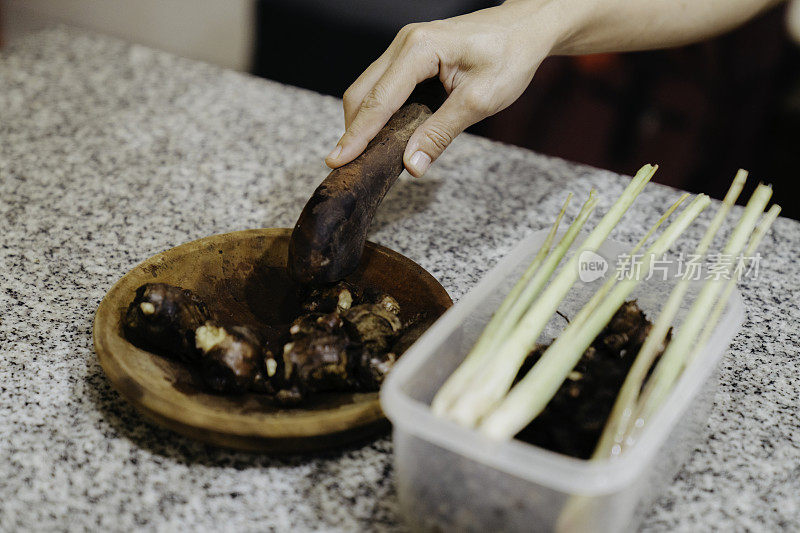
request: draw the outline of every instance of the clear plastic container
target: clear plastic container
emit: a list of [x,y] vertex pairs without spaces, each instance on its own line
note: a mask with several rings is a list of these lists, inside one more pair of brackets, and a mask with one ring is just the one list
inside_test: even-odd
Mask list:
[[[744,304],[736,291],[707,345],[682,374],[666,404],[646,426],[637,443],[616,460],[586,461],[568,457],[519,441],[495,442],[432,414],[429,408],[432,397],[450,373],[458,366],[497,307],[538,250],[547,232],[538,232],[525,239],[473,289],[431,327],[400,360],[381,389],[382,408],[392,422],[398,490],[403,516],[414,530],[494,531],[619,531],[635,528],[657,495],[669,484],[703,433],[718,383],[718,362],[744,321]],[[653,321],[675,282],[679,262],[673,261],[665,272],[642,282],[632,296]],[[602,283],[601,279],[591,282],[578,281],[559,310],[571,317]],[[608,240],[598,252],[611,265],[607,274],[612,276],[618,255],[630,247]],[[680,323],[703,281],[693,282],[676,322]],[[559,319],[551,322],[540,340],[546,341],[557,335],[564,322]]]

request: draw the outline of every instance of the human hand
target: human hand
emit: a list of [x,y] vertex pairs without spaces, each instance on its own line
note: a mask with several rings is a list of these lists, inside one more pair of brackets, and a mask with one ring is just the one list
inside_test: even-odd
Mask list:
[[438,76],[448,94],[446,101],[410,138],[403,157],[405,167],[414,176],[420,177],[457,135],[470,125],[507,107],[525,90],[542,60],[549,54],[580,54],[660,48],[688,44],[729,30],[782,0],[708,0],[701,2],[655,2],[648,0],[508,0],[502,5],[449,19],[410,25],[403,28],[386,51],[360,76],[344,95],[345,133],[325,160],[328,165],[337,168],[356,158],[422,80]]
[[514,2],[449,19],[409,25],[402,29],[388,48],[345,92],[343,100],[346,131],[325,161],[332,168],[338,168],[356,158],[392,115],[407,99],[417,84],[437,75],[449,95],[439,109],[412,134],[403,157],[405,168],[415,177],[422,176],[456,136],[469,126],[503,109],[516,100],[529,84],[538,66],[559,40],[562,19],[546,0],[525,0]]

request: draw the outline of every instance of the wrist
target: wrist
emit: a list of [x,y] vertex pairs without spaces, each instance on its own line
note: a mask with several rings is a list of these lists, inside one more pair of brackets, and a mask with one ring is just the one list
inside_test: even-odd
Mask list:
[[517,11],[516,15],[526,28],[528,35],[547,47],[547,55],[568,55],[580,53],[578,49],[581,36],[585,31],[594,15],[595,2],[591,0],[508,0],[502,5]]

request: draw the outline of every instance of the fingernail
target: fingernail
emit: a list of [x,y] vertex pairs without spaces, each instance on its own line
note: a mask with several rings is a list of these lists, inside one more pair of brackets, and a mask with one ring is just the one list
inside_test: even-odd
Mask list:
[[431,164],[431,159],[429,155],[422,151],[416,151],[412,156],[409,161],[410,165],[415,172],[419,175],[423,175]]
[[339,156],[342,150],[342,146],[341,145],[337,145],[328,155],[325,160],[328,160],[335,161]]

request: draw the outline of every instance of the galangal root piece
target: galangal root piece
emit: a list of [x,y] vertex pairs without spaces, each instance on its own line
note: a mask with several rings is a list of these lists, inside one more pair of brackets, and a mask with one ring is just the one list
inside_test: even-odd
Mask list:
[[[652,325],[635,301],[626,301],[615,313],[605,328],[601,331],[582,355],[579,361],[541,414],[518,434],[517,438],[536,445],[579,458],[588,459],[594,450],[621,386]],[[522,379],[546,350],[547,345],[541,345],[529,354],[515,381]]]
[[389,310],[384,306],[377,304],[362,304],[354,307],[343,315],[344,322],[350,337],[362,345],[373,354],[384,352],[389,348],[389,342],[400,330],[402,325],[397,315]]
[[270,390],[265,377],[265,351],[261,342],[253,331],[244,326],[224,327],[217,324],[204,302],[190,290],[161,283],[153,283],[140,286],[123,319],[124,330],[130,340],[146,349],[172,356],[199,368],[204,381],[208,387],[217,392],[241,392],[261,385],[262,390]]
[[[341,299],[341,294],[350,294],[351,289],[340,283],[335,286],[312,292],[306,308],[331,310],[328,314],[308,313],[297,318],[290,327],[291,341],[284,346],[283,363],[287,385],[276,397],[279,402],[289,404],[300,402],[310,393],[328,390],[377,390],[398,357],[394,353],[386,353],[402,326],[399,318],[400,306],[391,296],[373,291],[368,297],[374,302],[343,306],[334,303]],[[347,302],[353,304],[348,295]]]
[[304,336],[286,344],[284,350],[284,375],[288,383],[302,393],[336,390],[352,390],[355,384],[349,371],[349,363],[348,348],[351,344],[342,330],[325,334]]
[[206,384],[216,392],[244,392],[252,388],[257,379],[264,380],[263,376],[266,371],[265,364],[266,353],[260,340],[252,330],[245,326],[224,327],[210,321],[196,329],[195,334],[196,346],[200,353],[200,365],[201,373]]
[[188,290],[162,283],[149,283],[138,288],[134,299],[129,306],[123,321],[123,326],[127,336],[143,347],[177,357],[186,362],[197,361],[198,353],[195,344],[195,330],[213,317],[204,304],[195,294]]
[[314,287],[303,304],[304,309],[311,312],[330,313],[335,310],[346,311],[352,306],[354,301],[360,301],[363,296],[363,290],[345,281],[341,281],[331,286],[326,286]]

